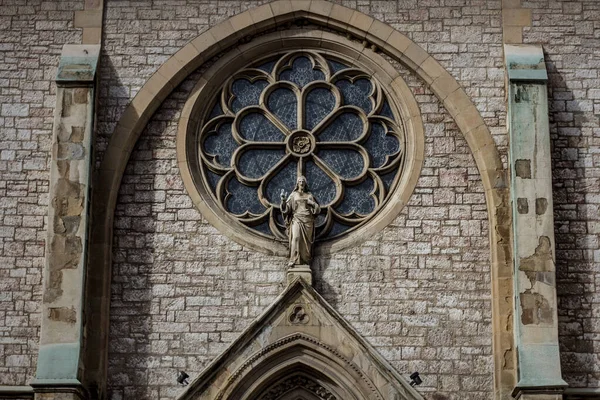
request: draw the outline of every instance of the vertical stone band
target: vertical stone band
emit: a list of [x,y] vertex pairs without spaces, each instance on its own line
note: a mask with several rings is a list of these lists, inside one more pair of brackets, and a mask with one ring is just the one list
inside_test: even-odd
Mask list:
[[541,46],[527,45],[504,45],[508,78],[508,122],[510,145],[511,192],[512,199],[515,306],[515,341],[518,357],[518,381],[514,396],[525,398],[549,398],[538,396],[559,395],[567,384],[561,378],[558,337],[557,302],[554,258],[555,254],[550,142],[548,113],[547,74]]
[[100,45],[64,45],[57,76],[57,102],[54,116],[48,222],[47,246],[44,279],[40,347],[35,381],[31,383],[36,393],[43,392],[60,393],[63,399],[79,398],[82,390],[81,379],[82,338],[87,237],[89,228],[89,207],[96,69],[100,52]]

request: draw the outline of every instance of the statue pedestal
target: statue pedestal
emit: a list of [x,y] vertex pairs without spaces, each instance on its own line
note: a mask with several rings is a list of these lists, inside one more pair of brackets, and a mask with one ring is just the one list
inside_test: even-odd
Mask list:
[[288,285],[292,283],[297,277],[301,277],[307,283],[312,286],[312,272],[309,265],[296,265],[289,268],[287,272],[287,281]]

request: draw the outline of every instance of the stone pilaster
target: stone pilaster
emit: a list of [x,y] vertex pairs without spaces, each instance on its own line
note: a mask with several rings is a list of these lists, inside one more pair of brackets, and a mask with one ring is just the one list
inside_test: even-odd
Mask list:
[[35,380],[31,384],[34,388],[37,399],[74,399],[85,398],[86,394],[81,384],[81,376],[84,368],[81,362],[82,356],[84,314],[83,316],[86,249],[89,215],[88,206],[89,202],[95,89],[95,75],[100,49],[100,45],[65,45],[62,52],[57,79],[57,97],[54,117],[46,257],[42,311],[40,346]]
[[511,193],[513,218],[513,235],[515,298],[515,342],[518,360],[518,383],[513,395],[518,398],[534,400],[559,399],[566,384],[561,378],[558,339],[557,302],[555,276],[555,249],[552,192],[552,178],[548,113],[547,76],[542,47],[530,45],[504,45],[508,78],[508,122],[510,146]]

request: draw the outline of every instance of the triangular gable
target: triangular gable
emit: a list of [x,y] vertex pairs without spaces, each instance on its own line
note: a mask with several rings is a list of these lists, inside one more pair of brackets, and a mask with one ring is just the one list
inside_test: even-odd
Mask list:
[[405,400],[424,399],[401,375],[370,345],[310,286],[301,278],[293,281],[268,309],[259,317],[187,387],[177,400],[261,400],[285,398],[289,394],[301,391],[308,393],[305,398],[340,400],[356,399]]

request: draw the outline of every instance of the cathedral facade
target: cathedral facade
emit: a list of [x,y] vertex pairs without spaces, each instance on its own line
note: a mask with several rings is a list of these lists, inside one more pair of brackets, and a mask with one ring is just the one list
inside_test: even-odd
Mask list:
[[290,399],[572,400],[600,398],[600,5],[596,0],[357,0],[325,1],[121,0],[9,1],[0,4],[0,376],[0,399]]

